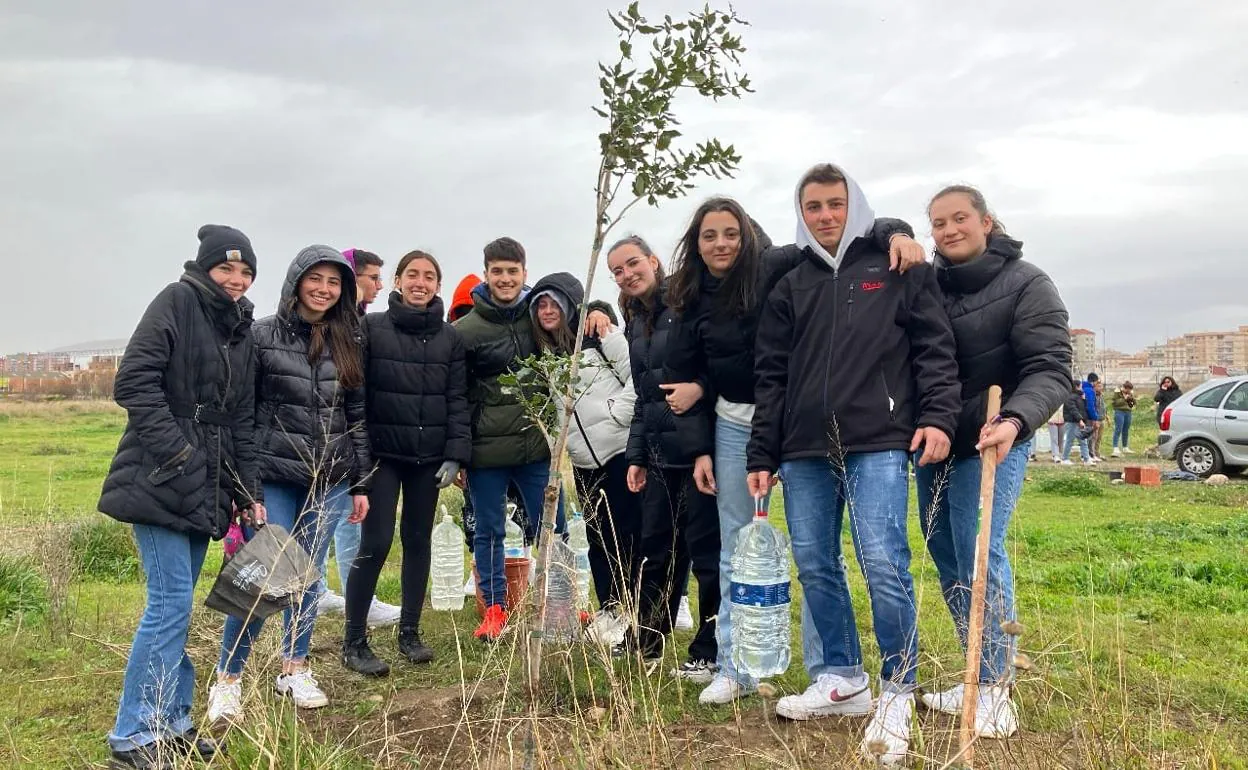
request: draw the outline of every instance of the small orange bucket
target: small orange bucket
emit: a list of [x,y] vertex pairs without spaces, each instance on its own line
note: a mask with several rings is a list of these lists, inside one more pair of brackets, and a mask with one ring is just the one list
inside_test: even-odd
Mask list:
[[[505,598],[505,607],[508,613],[513,613],[514,609],[522,605],[526,593],[529,588],[529,575],[532,562],[527,558],[505,558],[506,593]],[[476,583],[476,602],[479,615],[484,618],[486,609],[481,578],[474,563],[474,576]]]

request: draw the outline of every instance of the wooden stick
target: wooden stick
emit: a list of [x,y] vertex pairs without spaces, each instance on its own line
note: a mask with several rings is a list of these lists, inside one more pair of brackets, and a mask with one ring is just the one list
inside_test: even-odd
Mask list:
[[[984,449],[981,453],[981,473],[979,507],[979,519],[968,624],[966,668],[964,675],[964,693],[959,752],[967,768],[972,767],[974,748],[975,729],[984,620],[995,479],[998,457],[996,446]],[[990,422],[998,416],[1001,404],[1002,389],[994,384],[989,388],[986,420]]]

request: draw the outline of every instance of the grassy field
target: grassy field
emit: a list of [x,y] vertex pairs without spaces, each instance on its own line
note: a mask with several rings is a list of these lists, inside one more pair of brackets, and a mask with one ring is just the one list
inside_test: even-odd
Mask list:
[[[1016,688],[1024,730],[1015,740],[980,744],[977,768],[1247,768],[1248,752],[1248,485],[1216,487],[1177,483],[1154,489],[1109,485],[1102,474],[1035,463],[1010,535],[1020,616],[1026,628],[1020,644],[1034,664]],[[544,663],[547,684],[534,700],[529,697],[517,633],[488,648],[471,640],[475,610],[426,614],[425,635],[440,657],[429,667],[398,665],[389,679],[368,681],[344,671],[336,659],[343,626],[337,618],[322,619],[314,639],[313,664],[332,705],[317,712],[297,715],[272,697],[277,630],[267,630],[246,677],[248,722],[229,736],[231,755],[214,767],[438,768],[523,766],[527,754],[537,767],[853,767],[861,720],[791,724],[775,719],[772,701],[755,695],[730,708],[698,705],[696,688],[668,676],[689,638],[681,633],[662,672],[648,677],[634,659],[611,660],[602,650],[580,645],[552,650]],[[103,766],[125,658],[143,601],[142,578],[125,528],[92,511],[125,415],[109,404],[0,405],[0,742],[0,766],[37,768]],[[924,687],[941,687],[960,677],[960,654],[916,525],[912,529],[922,648],[920,679]],[[919,711],[912,767],[942,768],[957,746],[953,720]],[[200,607],[193,622],[191,652],[200,677],[197,707],[202,710],[219,643],[221,616]],[[855,569],[852,583],[869,671],[879,670],[862,583]],[[774,682],[780,694],[802,690],[808,684],[796,653],[793,666]],[[397,548],[378,589],[383,599],[398,602]],[[199,591],[205,594],[220,563],[220,547],[212,546]],[[391,662],[397,659],[392,633],[377,632],[374,647]],[[1139,451],[1150,441],[1151,419],[1142,413],[1134,443]],[[444,501],[457,512],[457,491]]]

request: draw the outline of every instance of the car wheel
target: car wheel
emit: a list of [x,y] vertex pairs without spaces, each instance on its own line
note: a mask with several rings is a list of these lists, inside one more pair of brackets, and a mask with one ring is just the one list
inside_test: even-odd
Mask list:
[[1180,445],[1176,452],[1176,461],[1179,469],[1198,476],[1205,477],[1221,471],[1223,464],[1222,456],[1214,445],[1204,440],[1191,440]]

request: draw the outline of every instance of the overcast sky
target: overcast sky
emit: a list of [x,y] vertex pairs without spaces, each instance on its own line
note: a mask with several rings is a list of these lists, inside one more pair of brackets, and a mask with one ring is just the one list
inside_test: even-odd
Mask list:
[[[0,4],[0,216],[8,277],[0,307],[0,354],[128,335],[148,302],[195,255],[197,227],[206,222],[232,224],[252,236],[260,264],[251,295],[261,316],[273,312],[286,266],[300,248],[313,243],[377,250],[390,265],[409,249],[424,248],[442,259],[446,294],[463,274],[480,270],[481,245],[502,234],[517,238],[528,248],[530,281],[561,268],[583,275],[592,231],[592,188],[597,159],[597,60],[613,59],[617,39],[605,5],[587,0],[497,2],[219,2],[16,0]],[[1244,220],[1248,212],[1248,3],[1234,0],[1195,3],[1091,0],[1025,3],[888,0],[742,0],[735,7],[747,20],[744,63],[757,91],[740,102],[676,103],[689,139],[714,135],[737,145],[744,158],[736,180],[704,182],[689,198],[630,213],[619,233],[639,232],[666,256],[699,200],[714,193],[736,196],[778,242],[793,236],[792,186],[805,167],[823,159],[840,163],[859,181],[878,215],[905,217],[926,237],[925,203],[946,182],[978,184],[1029,258],[1054,276],[1077,326],[1106,331],[1110,346],[1131,351],[1167,335],[1248,324]],[[701,7],[698,1],[642,3],[649,16]],[[593,294],[613,298],[609,276],[599,272]]]

